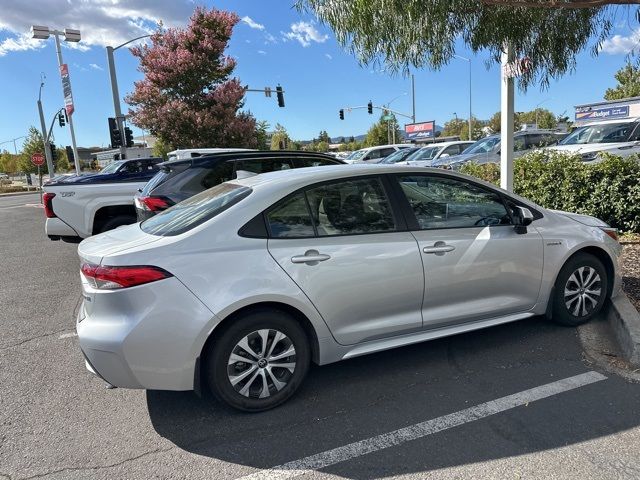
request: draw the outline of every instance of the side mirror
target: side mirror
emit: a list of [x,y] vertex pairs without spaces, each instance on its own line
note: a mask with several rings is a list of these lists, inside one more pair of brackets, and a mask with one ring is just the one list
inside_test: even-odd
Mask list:
[[527,233],[527,226],[531,224],[534,218],[532,213],[527,207],[516,206],[514,209],[514,217],[515,227],[516,233],[521,234]]

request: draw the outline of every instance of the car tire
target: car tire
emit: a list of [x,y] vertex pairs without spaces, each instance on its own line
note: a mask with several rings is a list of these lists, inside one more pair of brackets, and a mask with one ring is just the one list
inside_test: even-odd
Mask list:
[[118,215],[120,216],[113,217],[108,220],[100,227],[98,232],[94,233],[102,233],[107,231],[112,230],[118,227],[131,224],[136,223],[137,220],[135,216],[123,215]]
[[233,320],[209,346],[205,359],[205,380],[209,389],[217,399],[236,409],[249,412],[258,412],[274,408],[289,399],[301,384],[308,371],[311,356],[308,338],[300,323],[285,313],[275,310],[258,310]]
[[557,323],[568,326],[576,326],[586,323],[600,312],[606,300],[608,293],[608,281],[606,269],[600,260],[591,254],[579,253],[568,260],[560,271],[556,280],[553,298],[552,320]]

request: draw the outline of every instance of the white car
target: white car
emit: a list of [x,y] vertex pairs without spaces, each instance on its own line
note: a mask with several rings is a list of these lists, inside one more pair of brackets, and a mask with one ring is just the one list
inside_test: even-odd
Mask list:
[[211,390],[218,398],[236,408],[249,411],[266,410],[283,402],[298,389],[312,362],[321,365],[392,348],[546,314],[564,325],[579,325],[597,315],[607,298],[617,293],[621,284],[617,260],[621,250],[615,231],[594,217],[551,211],[487,183],[449,171],[406,166],[356,165],[289,169],[223,183],[190,198],[139,224],[126,226],[89,238],[79,245],[83,302],[75,324],[88,369],[116,387],[170,390]]
[[640,153],[640,118],[603,121],[589,123],[574,130],[555,146],[545,148],[549,150],[579,154],[583,162],[592,162],[599,161],[599,154],[604,152],[624,157]]
[[454,156],[463,153],[469,146],[474,144],[474,141],[453,141],[426,145],[406,159],[406,164],[417,166],[428,167],[432,165],[436,160]]
[[377,163],[389,155],[401,149],[415,146],[411,144],[390,144],[388,145],[384,145],[364,148],[354,152],[345,159],[343,160],[347,163]]
[[218,153],[233,152],[237,152],[252,151],[252,149],[240,148],[197,148],[193,149],[180,149],[168,152],[167,156],[168,160],[172,160],[194,158],[210,154]]

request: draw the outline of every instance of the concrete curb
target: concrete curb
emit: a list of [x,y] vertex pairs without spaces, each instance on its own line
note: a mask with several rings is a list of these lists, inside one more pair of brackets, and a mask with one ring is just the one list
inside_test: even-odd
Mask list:
[[16,192],[4,193],[0,194],[0,198],[14,196],[26,195],[31,194],[38,194],[40,190],[33,190],[31,191],[20,192]]
[[640,315],[622,290],[617,296],[611,299],[607,314],[607,319],[613,330],[623,355],[626,360],[633,365],[640,367]]

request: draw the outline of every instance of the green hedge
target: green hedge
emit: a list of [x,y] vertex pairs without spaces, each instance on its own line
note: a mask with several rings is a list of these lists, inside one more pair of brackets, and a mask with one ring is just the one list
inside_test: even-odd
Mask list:
[[[624,232],[640,233],[640,160],[637,155],[624,158],[606,154],[602,162],[591,164],[581,162],[579,156],[551,151],[541,151],[530,153],[514,161],[514,192],[544,207],[591,215],[601,219]],[[465,164],[461,172],[499,185],[500,169],[499,164]]]

